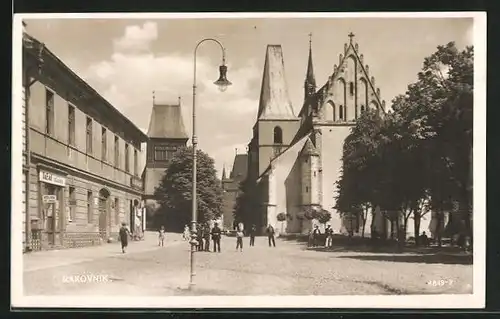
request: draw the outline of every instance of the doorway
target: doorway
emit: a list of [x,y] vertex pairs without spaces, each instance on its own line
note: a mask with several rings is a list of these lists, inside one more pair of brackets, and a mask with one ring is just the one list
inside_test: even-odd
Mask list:
[[98,221],[99,229],[99,234],[102,240],[107,240],[108,234],[108,230],[109,206],[109,201],[110,193],[104,188],[99,191],[98,205],[99,217],[99,223]]
[[50,246],[54,246],[59,232],[60,216],[60,199],[60,188],[54,185],[48,184],[44,184],[43,188],[42,195],[55,195],[55,201],[51,201],[43,204],[43,215],[44,229],[46,230],[48,243]]

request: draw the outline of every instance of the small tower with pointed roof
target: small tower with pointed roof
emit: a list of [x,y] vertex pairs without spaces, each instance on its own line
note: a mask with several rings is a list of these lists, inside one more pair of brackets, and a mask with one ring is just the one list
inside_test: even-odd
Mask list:
[[153,91],[153,106],[147,136],[148,135],[146,164],[142,175],[144,187],[144,199],[148,210],[148,214],[153,214],[157,207],[155,194],[155,189],[160,183],[168,166],[168,161],[179,148],[185,147],[188,140],[188,136],[186,132],[181,113],[181,101],[179,97],[177,103],[165,104],[157,103]]

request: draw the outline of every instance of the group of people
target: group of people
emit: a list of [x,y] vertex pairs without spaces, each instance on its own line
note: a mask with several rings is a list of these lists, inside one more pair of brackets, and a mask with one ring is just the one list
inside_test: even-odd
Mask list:
[[[210,252],[211,241],[213,244],[213,252],[220,252],[221,248],[220,243],[223,230],[219,227],[218,223],[215,223],[213,228],[211,228],[209,223],[202,224],[198,223],[196,226],[196,233],[197,251],[201,251]],[[236,250],[243,251],[243,239],[245,236],[245,232],[242,224],[237,226],[236,233]],[[275,230],[273,226],[269,225],[266,229],[266,235],[267,233],[269,247],[276,247],[275,234]],[[249,238],[249,246],[255,246],[255,238],[258,232],[255,224],[251,226],[248,232]],[[191,240],[191,232],[189,226],[185,225],[183,234],[183,238],[186,242]],[[160,240],[162,246],[163,244],[162,230],[160,230]]]
[[[222,234],[222,230],[216,222],[213,228],[210,228],[210,224],[208,222],[204,224],[200,223],[196,224],[196,232],[197,250],[209,252],[210,250],[210,242],[213,241],[213,252],[221,252],[220,243]],[[183,239],[186,241],[190,241],[191,237],[191,233],[188,225],[185,225],[183,235]]]
[[333,245],[333,236],[334,232],[330,225],[327,225],[325,229],[325,234],[324,238],[322,238],[322,234],[320,230],[318,225],[315,225],[314,229],[313,229],[309,232],[308,245],[310,247],[316,247],[324,245],[326,247],[332,247]]

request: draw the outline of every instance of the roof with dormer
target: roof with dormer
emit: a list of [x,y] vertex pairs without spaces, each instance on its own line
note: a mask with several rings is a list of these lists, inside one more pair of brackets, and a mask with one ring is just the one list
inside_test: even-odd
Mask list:
[[296,119],[290,98],[286,81],[284,63],[282,49],[281,45],[268,45],[267,47],[263,74],[260,98],[258,114],[258,119]]

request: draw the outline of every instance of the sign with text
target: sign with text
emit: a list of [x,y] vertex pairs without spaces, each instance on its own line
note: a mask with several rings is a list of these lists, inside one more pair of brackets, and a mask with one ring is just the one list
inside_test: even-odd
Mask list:
[[42,197],[42,201],[45,203],[55,203],[57,199],[56,195],[43,195]]
[[66,182],[66,178],[49,172],[44,171],[40,171],[39,176],[40,181],[50,184],[61,186],[65,186]]

